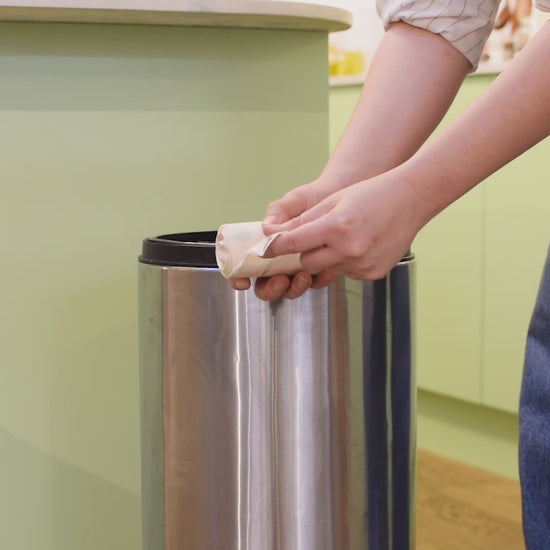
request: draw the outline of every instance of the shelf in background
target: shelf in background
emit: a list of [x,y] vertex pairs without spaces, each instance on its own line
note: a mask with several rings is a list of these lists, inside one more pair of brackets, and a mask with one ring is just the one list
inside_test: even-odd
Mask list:
[[329,76],[329,85],[334,87],[343,86],[349,86],[362,85],[364,82],[366,77],[366,73],[355,75],[347,75]]

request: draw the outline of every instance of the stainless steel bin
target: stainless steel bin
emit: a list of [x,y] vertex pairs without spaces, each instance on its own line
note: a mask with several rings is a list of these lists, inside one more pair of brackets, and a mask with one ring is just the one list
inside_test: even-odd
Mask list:
[[145,240],[139,261],[140,369],[141,374],[143,543],[144,550],[409,550],[414,548],[415,449],[415,383],[413,358],[412,256],[405,257],[384,280],[364,283],[341,279],[326,289],[309,291],[299,299],[266,303],[256,298],[253,291],[235,292],[217,270],[214,252],[214,231],[161,236]]

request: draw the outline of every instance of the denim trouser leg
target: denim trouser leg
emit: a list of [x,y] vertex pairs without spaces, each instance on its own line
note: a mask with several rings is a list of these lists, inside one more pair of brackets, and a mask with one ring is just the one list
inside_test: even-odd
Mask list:
[[528,334],[520,402],[519,422],[520,426],[519,449],[520,476],[522,491],[523,526],[527,550],[539,550],[550,549],[550,248]]

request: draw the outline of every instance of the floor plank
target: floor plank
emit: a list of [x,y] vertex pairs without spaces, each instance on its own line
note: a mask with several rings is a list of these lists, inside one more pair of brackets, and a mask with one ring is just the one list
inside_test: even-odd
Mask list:
[[520,485],[513,480],[421,450],[418,450],[417,519],[417,550],[523,550],[524,546],[521,526]]

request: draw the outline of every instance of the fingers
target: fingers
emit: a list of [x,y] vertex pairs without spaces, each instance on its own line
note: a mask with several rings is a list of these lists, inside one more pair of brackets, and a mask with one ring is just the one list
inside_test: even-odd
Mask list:
[[[277,231],[286,232],[301,228],[310,223],[319,221],[330,212],[334,207],[336,197],[332,196],[324,200],[297,216],[278,226]],[[310,229],[309,232],[314,234],[319,228]]]
[[[327,281],[326,286],[332,282],[336,277],[336,273],[340,273],[352,279],[367,281],[383,278],[399,260],[402,255],[395,259],[382,259],[374,258],[367,261],[360,258],[345,258],[340,251],[336,251],[328,247],[324,247],[301,255],[301,262],[304,268],[311,272],[320,272],[322,279]],[[315,286],[315,281],[311,288],[323,288]]]
[[287,289],[283,295],[284,298],[291,299],[296,299],[300,297],[311,287],[312,283],[312,276],[305,272],[299,272],[293,276],[291,280],[290,285]]
[[[342,258],[340,252],[328,247],[321,247],[314,250],[306,252],[301,254],[300,259],[302,266],[309,272],[323,274],[326,272],[331,273],[327,268],[335,268]],[[328,277],[328,275],[323,275],[323,277]]]
[[[305,272],[300,272],[292,277],[281,274],[266,278],[258,278],[255,285],[255,293],[261,299],[267,301],[273,301],[281,297],[292,299],[300,297],[309,289],[312,284],[313,280],[312,276]],[[232,288],[236,290],[248,290],[250,287],[250,280],[245,278],[231,279],[229,281]]]
[[[326,229],[323,225],[322,218],[320,218],[287,231],[286,230],[273,241],[266,252],[265,257],[270,258],[281,255],[300,253],[305,253],[323,247],[327,244]],[[306,268],[307,271],[315,271]]]
[[[282,297],[289,299],[296,299],[302,296],[309,288],[318,289],[326,287],[334,281],[337,275],[336,273],[326,270],[314,276],[304,272],[300,272],[291,277],[286,275],[277,275],[267,278],[258,278],[255,285],[255,293],[258,298],[267,301],[273,301]],[[250,286],[250,279],[230,279],[228,283],[236,290],[247,290]]]
[[314,282],[313,277],[305,272],[300,272],[291,277],[284,275],[277,275],[267,278],[260,278],[256,281],[255,288],[255,293],[260,299],[268,301],[273,301],[283,297],[289,299],[295,299],[300,297],[311,287]]
[[313,277],[313,281],[311,285],[311,289],[320,289],[325,287],[329,285],[334,282],[337,277],[337,273],[329,270],[324,270],[319,273]]
[[312,276],[305,272],[300,272],[293,276],[291,280],[290,285],[284,293],[282,297],[289,299],[297,299],[306,293],[310,288],[315,289],[320,289],[325,287],[332,283],[336,279],[337,275],[336,273],[325,270],[314,276]]
[[266,278],[258,278],[255,285],[255,293],[258,298],[267,301],[273,301],[281,297],[289,288],[291,284],[290,277],[285,275],[279,274],[281,275],[276,275]]
[[231,287],[235,290],[242,291],[247,290],[250,288],[251,284],[250,280],[247,278],[232,278],[234,279],[229,279],[229,283]]

